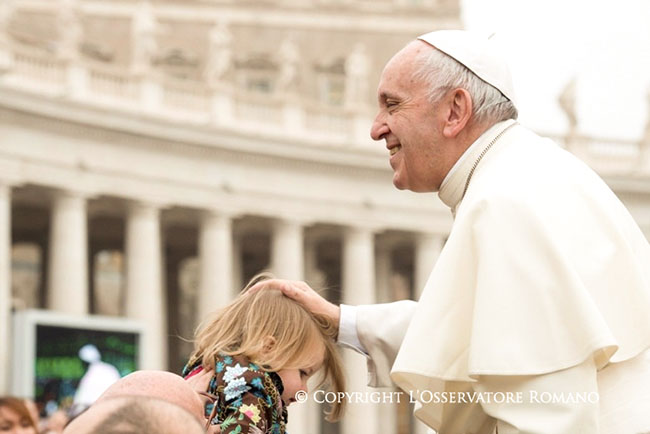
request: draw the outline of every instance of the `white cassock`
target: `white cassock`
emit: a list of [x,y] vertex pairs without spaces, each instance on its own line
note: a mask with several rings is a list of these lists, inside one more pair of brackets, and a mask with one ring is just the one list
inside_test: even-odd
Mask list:
[[87,371],[81,379],[78,387],[75,393],[74,400],[74,404],[87,406],[91,405],[113,384],[120,379],[120,373],[113,365],[100,361],[91,362]]
[[[416,417],[442,434],[532,433],[557,434],[639,434],[650,430],[650,249],[646,239],[623,204],[591,169],[548,139],[542,139],[517,123],[507,130],[484,155],[476,167],[464,197],[463,192],[472,166],[492,140],[515,122],[511,120],[496,124],[478,139],[458,161],[441,186],[439,195],[456,216],[451,232],[418,302],[401,302],[385,305],[359,306],[356,310],[356,332],[369,357],[370,386],[386,386],[392,381],[422,400],[416,406]],[[457,391],[479,392],[483,400],[471,403],[442,403],[444,396],[451,400]],[[494,393],[513,392],[510,400]],[[341,315],[351,315],[346,307]]]

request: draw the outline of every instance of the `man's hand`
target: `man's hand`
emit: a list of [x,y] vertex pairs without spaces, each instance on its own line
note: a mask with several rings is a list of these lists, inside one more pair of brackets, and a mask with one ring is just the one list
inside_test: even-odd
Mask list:
[[[184,381],[197,393],[198,411],[197,416],[200,416],[201,421],[207,425],[208,422],[204,415],[204,409],[206,404],[215,401],[208,395],[207,391],[211,380],[214,375],[214,371],[202,369],[204,370]],[[212,434],[220,434],[221,432],[219,425],[209,425],[207,429],[207,433]]]
[[306,283],[302,281],[296,281],[277,279],[271,279],[259,282],[249,289],[249,292],[253,293],[267,286],[280,289],[286,296],[296,301],[312,313],[322,315],[330,319],[337,329],[340,318],[340,308],[332,303],[328,301],[315,291]]

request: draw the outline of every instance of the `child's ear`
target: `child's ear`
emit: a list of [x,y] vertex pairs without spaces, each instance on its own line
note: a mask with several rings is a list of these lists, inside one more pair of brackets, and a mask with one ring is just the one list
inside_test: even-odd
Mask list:
[[270,336],[266,336],[263,340],[263,344],[262,351],[263,353],[267,353],[271,352],[274,348],[276,344],[276,340],[274,337]]

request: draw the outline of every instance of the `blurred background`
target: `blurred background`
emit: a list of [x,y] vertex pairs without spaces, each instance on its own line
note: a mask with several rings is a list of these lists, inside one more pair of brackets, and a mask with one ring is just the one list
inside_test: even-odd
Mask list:
[[[87,368],[78,351],[89,342],[123,375],[133,369],[166,369],[179,373],[191,349],[194,329],[206,315],[229,301],[255,273],[268,268],[278,276],[306,280],[335,302],[361,304],[417,297],[451,228],[451,215],[434,194],[426,196],[394,190],[385,144],[371,142],[368,133],[375,109],[375,91],[383,65],[396,51],[419,34],[438,29],[464,28],[494,35],[512,64],[522,123],[554,139],[598,171],[628,207],[645,233],[650,233],[650,121],[650,2],[627,0],[621,2],[477,0],[0,0],[0,373],[0,392],[34,399],[43,417],[68,406]],[[321,422],[320,406],[313,401],[291,408],[290,433],[424,433],[423,427],[412,419],[407,399],[399,403],[351,405],[348,415],[338,425]],[[366,376],[364,357],[345,352],[351,390],[365,391]],[[56,393],[44,390],[48,380],[59,385]]]

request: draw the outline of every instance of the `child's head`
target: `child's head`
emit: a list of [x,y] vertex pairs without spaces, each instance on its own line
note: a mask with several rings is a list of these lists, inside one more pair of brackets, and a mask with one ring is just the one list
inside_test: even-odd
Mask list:
[[[271,275],[263,274],[252,279],[241,294],[232,303],[220,310],[211,318],[201,326],[196,336],[195,349],[190,359],[190,363],[195,363],[198,359],[207,368],[214,369],[215,357],[220,353],[231,355],[242,355],[267,370],[277,372],[282,379],[285,390],[282,397],[286,404],[293,402],[296,391],[305,390],[307,379],[317,371],[322,369],[323,377],[320,384],[327,382],[333,392],[339,392],[344,390],[343,366],[334,341],[336,329],[325,317],[312,314],[297,303],[284,295],[269,282],[253,294],[246,291],[256,283],[269,279]],[[344,402],[336,402],[329,413],[329,419],[335,420],[340,417]]]

